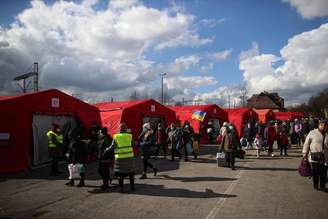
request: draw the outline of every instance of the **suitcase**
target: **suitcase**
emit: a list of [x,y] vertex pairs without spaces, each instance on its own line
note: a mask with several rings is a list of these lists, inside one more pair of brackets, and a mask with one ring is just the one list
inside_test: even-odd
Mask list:
[[226,164],[225,153],[223,152],[217,152],[217,157],[216,155],[218,167],[222,167],[227,165]]

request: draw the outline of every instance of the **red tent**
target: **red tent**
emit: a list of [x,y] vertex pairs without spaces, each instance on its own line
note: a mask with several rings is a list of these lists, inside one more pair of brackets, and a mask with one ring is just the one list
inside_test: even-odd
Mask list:
[[140,134],[142,130],[142,125],[147,122],[151,122],[153,129],[159,122],[163,123],[164,127],[168,126],[171,123],[175,122],[175,112],[163,105],[154,100],[151,99],[147,100],[143,100],[123,102],[99,103],[94,105],[99,108],[101,117],[102,125],[107,127],[111,136],[119,131],[118,130],[119,124],[123,122],[127,124],[128,128],[130,128],[134,139],[136,140]]
[[239,137],[241,137],[243,135],[244,131],[244,127],[246,123],[250,122],[254,122],[258,121],[258,115],[255,111],[250,108],[237,108],[235,109],[223,109],[227,112],[228,116],[228,121],[233,124],[235,125]]
[[275,112],[275,116],[277,120],[280,120],[285,121],[289,119],[293,119],[300,118],[304,117],[304,113],[300,112]]
[[[211,105],[204,105],[182,106],[173,106],[169,107],[172,109],[176,112],[177,120],[180,121],[183,125],[184,121],[189,121],[195,132],[195,133],[202,134],[202,138],[201,142],[204,143],[206,142],[206,131],[208,122],[211,120],[216,124],[221,127],[223,123],[224,122],[228,121],[227,113],[218,106],[214,104],[209,104]],[[203,121],[202,123],[201,121],[192,119],[193,113],[196,111],[201,111],[206,112],[206,115]]]
[[8,97],[4,97],[0,99],[0,113],[1,117],[0,121],[0,172],[16,172],[25,170],[31,165],[37,165],[49,161],[48,150],[48,140],[46,133],[51,127],[51,123],[55,122],[61,126],[68,123],[75,123],[78,119],[83,125],[87,129],[91,127],[93,121],[100,123],[100,119],[99,112],[97,108],[81,101],[58,90],[53,89],[35,93],[31,93]]
[[259,122],[261,122],[265,124],[271,120],[274,120],[275,119],[275,115],[273,111],[270,109],[255,109],[254,111],[258,114],[258,118]]

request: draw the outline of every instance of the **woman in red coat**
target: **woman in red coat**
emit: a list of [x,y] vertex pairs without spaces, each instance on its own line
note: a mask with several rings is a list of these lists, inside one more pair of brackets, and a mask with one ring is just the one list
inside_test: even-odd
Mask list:
[[267,134],[266,132],[267,139],[268,151],[268,155],[274,156],[273,151],[273,146],[274,142],[276,139],[276,131],[274,126],[273,123],[270,123],[266,130]]

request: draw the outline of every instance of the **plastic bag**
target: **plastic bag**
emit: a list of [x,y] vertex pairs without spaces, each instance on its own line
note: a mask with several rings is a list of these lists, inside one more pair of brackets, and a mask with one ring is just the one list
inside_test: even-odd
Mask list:
[[84,166],[81,164],[68,164],[69,175],[69,179],[79,179],[81,178],[80,173],[83,173],[85,170]]
[[225,159],[225,152],[217,152],[216,158],[219,159]]

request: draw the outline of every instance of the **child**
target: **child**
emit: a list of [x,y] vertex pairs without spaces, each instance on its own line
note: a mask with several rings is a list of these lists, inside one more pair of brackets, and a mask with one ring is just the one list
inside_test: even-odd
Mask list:
[[257,133],[255,138],[254,141],[255,148],[257,151],[257,158],[261,157],[260,156],[260,152],[262,144],[262,141],[259,133]]
[[281,131],[283,132],[280,132],[279,136],[280,150],[280,155],[282,155],[284,149],[284,155],[287,156],[288,156],[287,151],[288,146],[289,142],[287,133],[285,131]]

